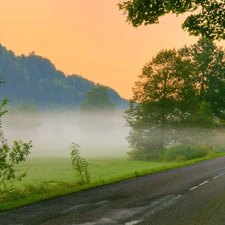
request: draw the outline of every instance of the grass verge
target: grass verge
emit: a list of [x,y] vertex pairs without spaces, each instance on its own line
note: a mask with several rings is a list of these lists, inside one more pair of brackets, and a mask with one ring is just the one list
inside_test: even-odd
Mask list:
[[34,203],[44,200],[72,193],[121,181],[158,172],[160,172],[171,169],[183,167],[189,165],[202,161],[225,155],[225,153],[221,153],[178,163],[130,161],[124,158],[113,158],[89,159],[91,176],[92,183],[82,185],[77,181],[69,159],[54,159],[50,158],[36,159],[29,159],[18,168],[22,172],[27,170],[29,175],[21,182],[15,184],[14,188],[6,190],[0,193],[0,212]]

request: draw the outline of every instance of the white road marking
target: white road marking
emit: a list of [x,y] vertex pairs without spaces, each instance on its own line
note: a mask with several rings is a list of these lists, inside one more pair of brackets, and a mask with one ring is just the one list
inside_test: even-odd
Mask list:
[[137,220],[133,221],[125,223],[125,225],[134,225],[139,223],[143,221],[144,220]]
[[[209,180],[207,180],[201,183],[196,186],[190,188],[189,191],[191,191],[209,182]],[[219,175],[213,177],[212,179],[216,179],[220,177],[225,175],[225,173],[223,173]]]
[[215,179],[216,179],[220,177],[225,175],[225,173],[218,175],[212,178]]
[[197,186],[195,186],[189,189],[191,191],[199,187]]
[[198,185],[201,186],[209,182],[209,180],[207,180],[205,181]]
[[201,186],[209,182],[209,180],[207,180],[203,182],[198,185],[193,187],[189,189],[191,191],[199,187],[200,186]]

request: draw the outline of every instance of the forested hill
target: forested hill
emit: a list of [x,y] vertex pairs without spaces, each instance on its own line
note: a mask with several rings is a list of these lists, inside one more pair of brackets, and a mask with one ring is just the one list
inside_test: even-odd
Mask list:
[[[79,107],[81,103],[85,101],[87,91],[93,88],[97,84],[78,75],[74,74],[67,76],[62,72],[56,69],[50,60],[37,55],[33,52],[26,56],[25,55],[17,56],[11,51],[7,49],[0,44],[0,75],[6,83],[0,87],[0,100],[7,97],[10,101],[9,104],[14,105],[22,105],[35,106],[42,110],[74,109]],[[128,101],[120,97],[116,91],[107,86],[110,99],[118,108],[126,108],[128,105]]]

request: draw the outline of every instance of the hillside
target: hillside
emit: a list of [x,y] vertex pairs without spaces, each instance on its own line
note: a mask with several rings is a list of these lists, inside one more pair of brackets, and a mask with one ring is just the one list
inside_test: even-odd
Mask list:
[[[14,51],[8,50],[0,44],[0,77],[2,77],[6,83],[0,87],[1,89],[0,100],[7,97],[10,101],[9,104],[15,106],[22,105],[35,106],[41,110],[47,110],[70,109],[78,108],[83,101],[84,103],[86,96],[86,92],[91,89],[96,85],[95,83],[78,75],[74,74],[67,76],[62,72],[56,69],[50,60],[37,55],[33,52],[28,55],[15,56]],[[107,86],[110,99],[116,105],[118,109],[125,109],[128,105],[128,101],[120,97],[116,91]]]

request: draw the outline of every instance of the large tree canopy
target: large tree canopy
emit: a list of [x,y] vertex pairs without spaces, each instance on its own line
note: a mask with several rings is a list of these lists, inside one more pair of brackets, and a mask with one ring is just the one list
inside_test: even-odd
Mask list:
[[225,0],[157,0],[159,1],[151,0],[130,0],[126,1],[122,1],[118,3],[119,9],[123,11],[127,16],[127,22],[132,24],[135,28],[143,24],[146,25],[159,23],[159,18],[167,14],[172,13],[178,15],[187,12],[191,13],[184,22],[182,26],[183,29],[188,31],[190,35],[201,36],[212,39],[218,40],[225,39]]
[[194,87],[191,82],[189,75],[192,69],[187,62],[180,57],[175,50],[164,50],[160,52],[148,63],[144,67],[133,89],[133,98],[131,101],[130,108],[126,111],[125,116],[128,124],[131,128],[130,134],[127,138],[131,148],[135,150],[130,153],[133,154],[137,152],[136,156],[133,155],[132,158],[138,158],[142,159],[147,157],[151,154],[162,150],[173,142],[178,142],[180,137],[178,129],[180,129],[182,123],[190,117],[193,108],[196,108],[195,99],[196,93]]
[[221,119],[225,119],[225,53],[223,47],[217,47],[212,41],[204,39],[200,39],[197,43],[192,45],[189,47],[186,46],[179,51],[179,54],[193,66],[193,70],[192,81],[195,85],[198,92],[199,101],[204,101],[208,102],[211,106],[213,113],[215,117]]
[[211,41],[200,39],[197,44],[182,48],[178,51],[174,50],[164,50],[160,52],[148,63],[143,68],[138,80],[133,89],[133,97],[130,102],[130,108],[125,112],[125,116],[127,123],[131,130],[127,138],[131,148],[134,149],[129,153],[132,159],[147,159],[156,153],[161,151],[172,145],[183,144],[202,145],[208,145],[213,133],[213,129],[219,120],[224,119],[225,105],[225,70],[224,53],[223,49],[219,48]]

